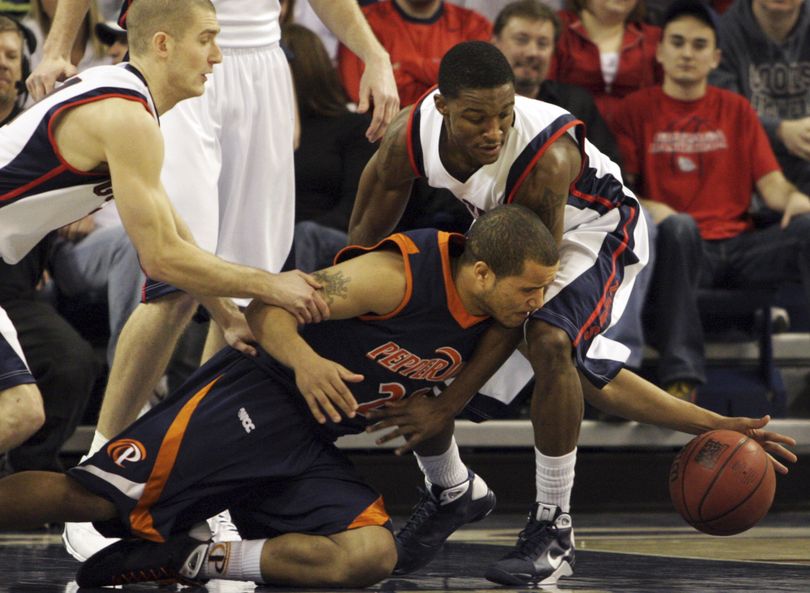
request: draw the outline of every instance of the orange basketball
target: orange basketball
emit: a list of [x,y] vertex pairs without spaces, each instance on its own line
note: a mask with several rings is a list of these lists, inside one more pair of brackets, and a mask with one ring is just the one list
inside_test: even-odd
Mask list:
[[743,434],[728,430],[716,430],[701,434],[690,441],[677,455],[671,467],[669,478],[670,495],[676,509],[689,524],[699,530],[712,535],[733,535],[744,531],[755,525],[766,515],[772,504],[775,492],[775,471],[767,454],[757,442]]

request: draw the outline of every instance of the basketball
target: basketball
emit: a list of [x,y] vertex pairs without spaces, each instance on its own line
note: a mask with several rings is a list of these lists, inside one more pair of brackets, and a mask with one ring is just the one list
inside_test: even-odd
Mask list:
[[691,525],[702,532],[713,535],[732,535],[745,531],[756,524],[766,515],[772,504],[775,492],[775,472],[768,455],[756,441],[738,432],[727,430],[716,430],[701,434],[690,441],[678,454],[672,464],[669,477],[670,496],[677,511]]

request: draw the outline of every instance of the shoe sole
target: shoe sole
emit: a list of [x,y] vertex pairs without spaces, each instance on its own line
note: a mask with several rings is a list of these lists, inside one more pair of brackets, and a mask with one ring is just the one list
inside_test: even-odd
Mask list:
[[534,575],[526,573],[510,573],[498,568],[492,568],[488,569],[484,576],[488,580],[495,583],[505,585],[551,585],[556,584],[559,579],[573,574],[573,569],[568,561],[563,561],[560,566],[550,576],[541,579]]

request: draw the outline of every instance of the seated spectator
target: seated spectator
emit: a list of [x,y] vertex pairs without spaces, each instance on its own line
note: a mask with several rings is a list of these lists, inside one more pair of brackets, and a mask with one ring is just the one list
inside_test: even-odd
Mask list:
[[719,68],[709,78],[712,83],[747,97],[760,118],[785,176],[803,192],[810,193],[810,80],[807,73],[810,63],[810,12],[804,0],[776,2],[769,0],[739,0],[721,17],[719,41],[722,57]]
[[[414,103],[437,82],[439,62],[446,51],[461,41],[470,40],[489,41],[491,34],[491,23],[478,13],[441,0],[384,0],[364,7],[363,12],[371,28],[389,54],[394,68],[401,106],[405,107]],[[338,65],[343,85],[352,101],[357,103],[359,84],[363,71],[363,62],[346,47],[341,45],[338,51]]]
[[[539,0],[518,0],[505,6],[495,18],[493,29],[493,42],[504,54],[515,72],[515,89],[519,95],[535,98],[561,106],[571,112],[585,123],[587,139],[616,162],[620,163],[618,151],[614,137],[598,111],[590,94],[582,88],[546,78],[554,55],[555,43],[559,36],[560,23],[553,11]],[[619,323],[608,331],[609,337],[627,346],[632,351],[626,365],[637,369],[641,367],[645,342],[642,321],[642,313],[654,260],[654,249],[650,249],[648,264],[638,277],[631,297]],[[651,219],[645,211],[649,228],[654,229]],[[655,237],[651,234],[651,246]]]
[[[713,13],[699,0],[675,0],[664,16],[663,38],[656,53],[665,75],[663,85],[640,90],[624,99],[617,121],[621,124],[617,138],[624,157],[626,181],[638,191],[658,224],[657,261],[650,292],[655,342],[660,353],[658,369],[660,384],[675,397],[694,400],[696,386],[706,381],[702,330],[696,300],[698,287],[770,287],[781,282],[800,279],[810,302],[810,210],[810,199],[787,180],[780,169],[758,117],[744,97],[707,84],[710,71],[718,65],[717,30]],[[768,206],[783,213],[781,224],[754,231],[748,214],[753,190],[758,192]]]
[[27,97],[27,93],[22,83],[27,73],[27,53],[35,43],[30,32],[21,24],[9,17],[0,16],[0,126],[13,119],[20,111]]
[[316,34],[303,26],[292,23],[282,26],[282,42],[288,51],[300,123],[300,140],[295,155],[296,214],[295,247],[296,267],[309,272],[330,265],[332,257],[346,244],[346,233],[360,176],[375,148],[364,136],[369,124],[369,116],[351,112],[347,106],[348,100],[322,42]]
[[571,0],[573,10],[561,11],[560,16],[563,25],[549,75],[552,79],[582,87],[590,92],[607,124],[613,129],[616,110],[623,97],[639,89],[661,83],[661,74],[655,60],[655,48],[661,33],[660,28],[644,23],[644,0]]

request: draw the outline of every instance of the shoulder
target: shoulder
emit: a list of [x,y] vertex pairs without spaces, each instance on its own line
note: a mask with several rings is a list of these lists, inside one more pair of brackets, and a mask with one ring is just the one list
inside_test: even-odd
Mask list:
[[381,142],[378,153],[386,162],[389,159],[407,159],[407,150],[409,125],[411,114],[419,104],[405,108],[400,111],[390,124]]

